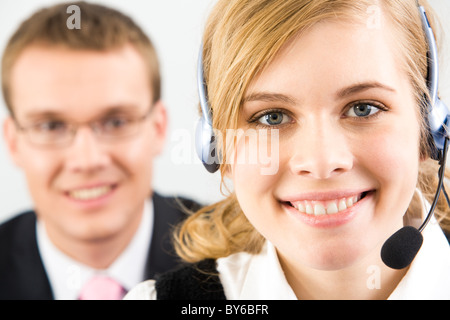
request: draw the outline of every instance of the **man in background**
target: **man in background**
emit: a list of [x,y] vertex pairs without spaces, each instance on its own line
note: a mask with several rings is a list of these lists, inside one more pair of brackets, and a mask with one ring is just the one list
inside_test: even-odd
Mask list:
[[[11,38],[4,52],[2,63],[2,88],[9,115],[4,124],[4,136],[13,161],[24,171],[35,210],[21,214],[0,226],[0,299],[119,299],[136,284],[176,265],[177,261],[170,245],[170,229],[185,216],[176,199],[163,197],[153,192],[151,185],[154,158],[163,150],[167,124],[166,110],[161,100],[160,72],[155,49],[147,36],[130,18],[115,10],[103,6],[79,2],[72,4],[66,3],[42,9],[23,22]],[[188,207],[196,205],[184,199],[182,204]],[[72,15],[78,13],[80,20]]]

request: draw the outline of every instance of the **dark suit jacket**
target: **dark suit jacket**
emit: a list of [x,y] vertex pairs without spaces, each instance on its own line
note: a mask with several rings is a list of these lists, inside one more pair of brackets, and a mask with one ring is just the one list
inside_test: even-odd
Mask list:
[[[54,299],[51,287],[39,253],[36,238],[36,215],[32,210],[19,215],[0,225],[0,299],[43,299],[47,300]],[[164,197],[154,193],[153,198],[154,214],[152,239],[146,266],[145,279],[154,278],[155,274],[164,272],[175,267],[179,261],[174,253],[170,240],[170,230],[186,216],[178,202],[174,198]],[[184,206],[191,209],[198,209],[198,204],[186,199],[179,199]]]

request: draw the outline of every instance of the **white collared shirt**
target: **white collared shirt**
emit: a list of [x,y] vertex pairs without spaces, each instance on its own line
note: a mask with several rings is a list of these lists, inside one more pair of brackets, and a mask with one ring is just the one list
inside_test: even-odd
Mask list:
[[[247,253],[240,253],[217,260],[217,267],[227,300],[290,300],[297,299],[295,294],[289,285],[280,266],[275,247],[267,241],[261,253],[257,255],[251,255]],[[440,299],[445,300],[450,299],[450,246],[436,220],[434,218],[423,232],[424,240],[422,247],[404,277],[390,296],[389,300]]]
[[[217,268],[224,290],[227,300],[293,300],[298,298],[288,283],[279,262],[275,247],[267,240],[265,245],[260,253],[255,255],[243,252],[234,254],[217,260]],[[433,218],[423,232],[424,241],[421,248],[406,274],[390,296],[389,300],[436,299],[450,299],[450,246],[437,221]],[[126,299],[134,300],[141,299],[156,299],[155,280],[148,280],[140,284],[127,294]]]
[[128,245],[116,260],[112,263],[110,267],[104,270],[97,270],[76,261],[62,252],[52,243],[47,234],[44,223],[37,221],[37,242],[43,264],[48,276],[55,300],[71,300],[78,299],[80,291],[85,283],[94,275],[106,275],[116,280],[128,291],[140,282],[144,280],[145,267],[149,251],[153,227],[153,204],[150,200],[145,202],[143,215],[139,226],[136,233]]

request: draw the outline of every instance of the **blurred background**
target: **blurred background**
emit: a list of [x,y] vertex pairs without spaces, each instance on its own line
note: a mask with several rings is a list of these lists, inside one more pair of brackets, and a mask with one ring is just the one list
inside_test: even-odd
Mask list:
[[[89,2],[104,4],[117,9],[132,17],[150,37],[157,49],[161,64],[163,92],[163,99],[167,107],[169,116],[169,129],[165,151],[156,161],[153,185],[155,190],[163,194],[185,196],[192,198],[203,203],[209,203],[219,200],[223,197],[220,192],[220,173],[210,174],[203,168],[195,153],[194,137],[196,123],[198,119],[197,106],[198,102],[196,82],[197,57],[203,28],[208,14],[217,0],[90,0]],[[0,140],[0,222],[32,207],[24,176],[15,166],[8,155],[2,134]],[[0,52],[2,53],[9,38],[21,22],[39,8],[65,1],[47,0],[0,0]],[[450,104],[450,18],[450,0],[429,0],[440,17],[444,34],[441,56],[441,73],[440,94],[445,103]],[[0,100],[0,123],[7,115],[3,96]]]

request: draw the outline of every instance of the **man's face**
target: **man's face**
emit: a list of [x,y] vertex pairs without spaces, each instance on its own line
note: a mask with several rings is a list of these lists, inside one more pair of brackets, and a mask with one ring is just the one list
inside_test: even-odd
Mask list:
[[[166,112],[161,102],[154,103],[148,74],[149,70],[142,57],[134,47],[128,45],[119,49],[105,52],[78,50],[55,47],[32,46],[24,50],[14,65],[11,75],[11,96],[17,124],[11,118],[6,120],[4,130],[9,149],[16,164],[24,171],[39,219],[44,221],[50,237],[56,241],[70,238],[85,241],[98,241],[125,234],[132,234],[140,221],[144,203],[151,193],[152,159],[162,151],[166,127]],[[58,130],[68,124],[77,128],[72,140],[62,145],[41,145],[29,137],[38,130],[58,134]],[[105,139],[88,125],[93,122],[114,128],[122,125],[123,120],[136,119],[136,130],[125,137]]]

